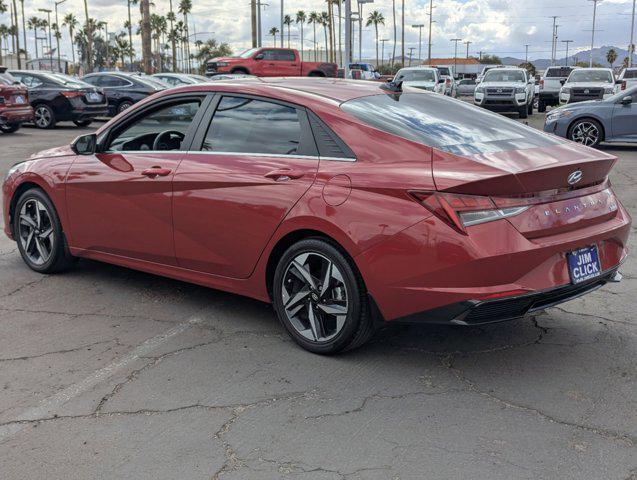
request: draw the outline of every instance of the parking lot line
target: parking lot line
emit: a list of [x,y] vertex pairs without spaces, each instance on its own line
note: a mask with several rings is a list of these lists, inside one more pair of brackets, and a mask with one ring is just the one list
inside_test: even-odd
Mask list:
[[156,336],[146,340],[129,353],[95,372],[82,380],[43,400],[39,406],[28,409],[17,416],[15,423],[0,426],[0,444],[26,428],[28,424],[19,422],[27,422],[54,417],[57,408],[108,378],[131,363],[151,352],[172,338],[183,333],[202,320],[197,317],[193,317]]

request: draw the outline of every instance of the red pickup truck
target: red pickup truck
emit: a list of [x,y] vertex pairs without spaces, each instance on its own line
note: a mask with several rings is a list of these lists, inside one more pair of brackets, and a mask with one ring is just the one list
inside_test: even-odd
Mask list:
[[206,75],[211,76],[230,73],[235,74],[249,74],[261,77],[286,76],[336,77],[338,67],[335,63],[321,62],[307,62],[301,61],[299,53],[296,49],[262,47],[250,49],[236,56],[214,58],[206,62]]

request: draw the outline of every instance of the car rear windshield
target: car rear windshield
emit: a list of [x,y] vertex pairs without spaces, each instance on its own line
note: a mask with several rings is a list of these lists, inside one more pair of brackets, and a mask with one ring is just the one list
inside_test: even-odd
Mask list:
[[637,78],[637,69],[628,69],[624,72],[623,79],[632,79]]
[[547,78],[564,78],[568,77],[571,72],[574,69],[570,67],[560,67],[556,68],[551,68],[547,69],[545,76]]
[[358,98],[342,103],[341,108],[366,124],[384,132],[455,154],[462,155],[484,154],[501,151],[546,147],[557,144],[561,141],[502,116],[460,101],[449,99],[439,95],[422,93],[403,93],[401,94],[383,94]]
[[449,76],[451,75],[450,71],[448,67],[437,67],[438,72],[439,70],[440,75]]
[[435,74],[433,70],[408,70],[404,71],[399,71],[394,81],[417,81],[434,82],[436,81]]
[[524,72],[521,70],[512,70],[496,69],[492,69],[487,72],[484,77],[483,82],[525,82],[526,78]]
[[606,70],[593,70],[579,69],[573,71],[568,78],[568,83],[576,82],[607,83],[613,83],[613,80],[611,72]]

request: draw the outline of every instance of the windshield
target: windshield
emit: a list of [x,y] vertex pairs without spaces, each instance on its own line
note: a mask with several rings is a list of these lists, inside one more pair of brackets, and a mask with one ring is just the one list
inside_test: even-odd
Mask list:
[[568,77],[573,68],[569,67],[554,67],[556,68],[551,68],[547,69],[545,76],[545,78],[564,78]]
[[398,72],[394,81],[413,81],[432,82],[436,82],[435,74],[433,70],[402,70]]
[[191,74],[190,73],[189,77],[195,80],[200,83],[208,82],[210,80],[206,77],[201,75]]
[[364,71],[368,71],[370,70],[368,64],[364,64],[352,63],[354,64],[350,64],[350,69],[356,69]]
[[247,50],[238,55],[239,58],[248,58],[252,56],[259,48],[253,48],[248,50]]
[[397,95],[386,94],[363,97],[348,101],[342,104],[342,109],[372,127],[403,138],[459,155],[485,154],[500,151],[545,147],[558,144],[559,140],[497,114],[473,106],[463,102],[451,100],[440,95],[427,95],[412,93],[404,93]]
[[440,75],[448,76],[452,76],[448,67],[437,67],[438,72],[439,70]]
[[485,75],[483,81],[486,82],[517,82],[524,83],[526,79],[524,72],[525,71],[519,70],[490,69]]
[[622,78],[625,79],[633,79],[637,78],[637,69],[626,69]]
[[169,85],[157,79],[155,79],[145,75],[144,76],[138,75],[134,77],[139,81],[154,88],[164,89]]
[[580,82],[584,82],[595,83],[599,82],[604,83],[613,83],[613,80],[611,72],[606,70],[595,70],[579,69],[573,71],[568,78],[567,83]]

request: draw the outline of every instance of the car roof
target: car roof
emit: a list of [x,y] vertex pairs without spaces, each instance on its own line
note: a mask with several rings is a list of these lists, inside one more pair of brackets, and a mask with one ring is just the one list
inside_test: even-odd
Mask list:
[[311,98],[315,100],[339,103],[366,96],[387,93],[380,89],[382,82],[327,78],[305,77],[255,77],[236,80],[221,80],[217,82],[203,83],[177,87],[170,90],[170,93],[188,91],[225,91],[282,98],[284,97],[302,103],[304,98]]

